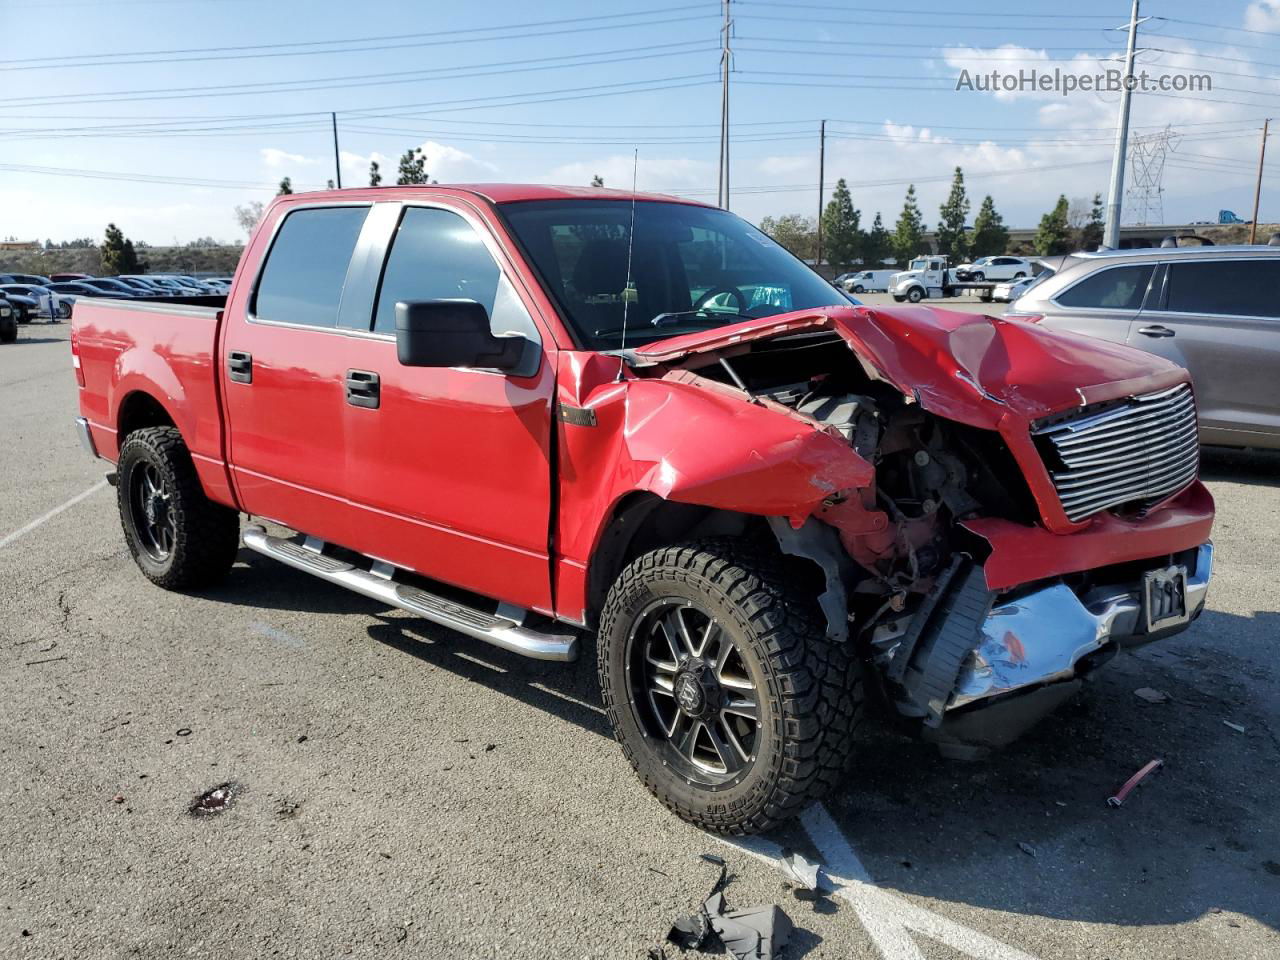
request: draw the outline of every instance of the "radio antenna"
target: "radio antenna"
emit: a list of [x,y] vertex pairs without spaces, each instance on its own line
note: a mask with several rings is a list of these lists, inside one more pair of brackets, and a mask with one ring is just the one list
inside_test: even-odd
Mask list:
[[[626,270],[626,276],[624,288],[622,292],[623,310],[620,349],[625,351],[629,306],[632,299],[636,299],[632,278],[632,262],[636,206],[636,192],[638,165],[638,147],[636,147],[633,156],[633,176]],[[618,381],[622,379],[624,359],[619,355]]]

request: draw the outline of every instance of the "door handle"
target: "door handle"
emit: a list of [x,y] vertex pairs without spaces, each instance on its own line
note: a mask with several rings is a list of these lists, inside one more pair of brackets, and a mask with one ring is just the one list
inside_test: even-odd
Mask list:
[[1138,332],[1143,335],[1155,338],[1165,338],[1175,336],[1175,331],[1164,326],[1156,324],[1139,328]]
[[380,377],[376,372],[351,369],[346,372],[345,381],[345,393],[347,403],[354,406],[377,409],[380,405]]
[[229,351],[227,364],[231,381],[242,383],[252,383],[252,354],[242,351]]

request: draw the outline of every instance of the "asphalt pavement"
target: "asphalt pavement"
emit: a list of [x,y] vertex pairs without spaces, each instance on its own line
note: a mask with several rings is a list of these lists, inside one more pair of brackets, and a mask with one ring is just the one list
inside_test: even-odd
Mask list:
[[[847,786],[787,831],[729,844],[684,825],[648,796],[611,740],[595,688],[593,647],[573,666],[524,661],[244,551],[226,584],[197,595],[168,594],[144,581],[126,552],[104,467],[80,450],[72,428],[77,399],[64,324],[22,327],[18,343],[0,347],[0,957],[11,958],[259,957],[644,958],[677,916],[695,910],[719,875],[703,853],[726,859],[730,908],[778,903],[798,928],[785,958],[1090,959],[1280,957],[1280,722],[1276,646],[1280,631],[1280,456],[1208,452],[1203,470],[1218,503],[1218,567],[1206,614],[1187,633],[1114,660],[1076,700],[996,759],[961,765],[871,722]],[[793,849],[823,863],[841,889],[815,902],[796,899],[777,860]],[[1117,810],[1104,802],[1139,767],[1158,756],[1166,766]],[[201,796],[226,785],[224,810],[192,814]],[[1153,704],[1133,693],[1148,686],[1168,698]]]

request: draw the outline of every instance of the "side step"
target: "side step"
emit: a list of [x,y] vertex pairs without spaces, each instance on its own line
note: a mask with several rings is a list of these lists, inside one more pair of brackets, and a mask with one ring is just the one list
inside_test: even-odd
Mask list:
[[[395,582],[389,576],[381,576],[322,553],[323,543],[309,538],[305,546],[286,539],[269,535],[262,526],[250,525],[243,530],[243,541],[250,549],[357,593],[405,610],[441,625],[517,654],[540,660],[571,662],[578,658],[578,639],[572,634],[550,634],[532,630],[507,617],[489,614],[430,593],[420,588]],[[512,609],[503,605],[500,611]],[[384,564],[380,572],[387,572]]]

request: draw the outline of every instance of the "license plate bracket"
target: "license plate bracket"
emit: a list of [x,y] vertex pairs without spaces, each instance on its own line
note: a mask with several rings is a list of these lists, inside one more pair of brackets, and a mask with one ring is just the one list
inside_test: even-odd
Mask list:
[[1186,600],[1187,568],[1183,565],[1174,565],[1163,569],[1149,571],[1144,574],[1142,603],[1146,628],[1148,633],[1187,623],[1190,618]]

